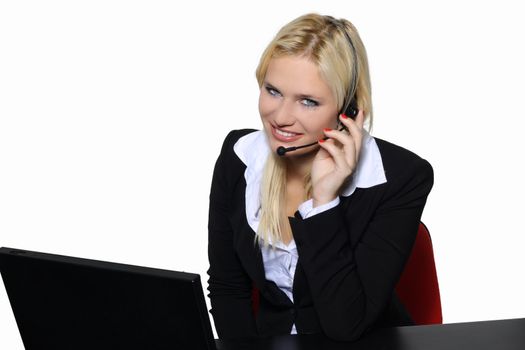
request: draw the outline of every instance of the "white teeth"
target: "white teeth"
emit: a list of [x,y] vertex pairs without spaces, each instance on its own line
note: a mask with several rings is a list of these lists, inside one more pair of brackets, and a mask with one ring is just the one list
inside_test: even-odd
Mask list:
[[296,135],[298,134],[286,132],[278,129],[276,127],[276,133],[285,137],[291,137]]

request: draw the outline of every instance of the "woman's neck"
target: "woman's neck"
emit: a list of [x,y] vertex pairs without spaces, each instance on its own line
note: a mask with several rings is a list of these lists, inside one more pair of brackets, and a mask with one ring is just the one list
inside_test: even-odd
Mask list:
[[313,160],[315,156],[315,153],[309,154],[296,157],[290,157],[286,159],[287,175],[287,180],[293,180],[304,179],[311,171]]

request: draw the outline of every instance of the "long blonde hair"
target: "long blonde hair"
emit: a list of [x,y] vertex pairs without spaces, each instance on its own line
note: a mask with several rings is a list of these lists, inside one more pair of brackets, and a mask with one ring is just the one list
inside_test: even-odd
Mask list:
[[[322,77],[328,84],[335,98],[339,111],[343,106],[351,89],[355,87],[355,95],[358,108],[364,111],[367,122],[371,128],[373,118],[371,95],[371,88],[366,50],[355,27],[347,20],[312,13],[300,17],[283,26],[263,52],[256,71],[256,78],[261,89],[271,59],[286,56],[295,56],[306,57],[316,64]],[[284,237],[289,237],[291,230],[286,213],[286,165],[283,159],[271,152],[266,162],[261,185],[261,217],[257,233],[257,237],[265,243],[282,241]],[[311,184],[309,175],[305,179],[305,201],[310,195]],[[351,86],[353,81],[355,86]]]

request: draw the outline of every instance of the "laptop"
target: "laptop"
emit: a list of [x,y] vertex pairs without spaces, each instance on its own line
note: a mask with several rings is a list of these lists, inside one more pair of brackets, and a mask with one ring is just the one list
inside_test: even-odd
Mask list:
[[171,349],[215,350],[215,344],[199,275],[195,274],[114,263],[1,247],[0,252],[0,271],[25,348],[29,350],[50,349]]

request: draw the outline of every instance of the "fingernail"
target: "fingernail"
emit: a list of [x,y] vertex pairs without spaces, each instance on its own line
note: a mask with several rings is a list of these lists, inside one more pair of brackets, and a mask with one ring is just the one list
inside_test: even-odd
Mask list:
[[344,119],[348,119],[348,117],[344,114],[343,114],[340,116]]
[[322,143],[323,143],[327,140],[324,139],[321,139],[317,142]]
[[332,129],[330,128],[324,128],[324,131],[327,132],[332,131]]

